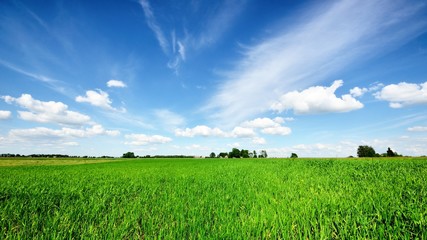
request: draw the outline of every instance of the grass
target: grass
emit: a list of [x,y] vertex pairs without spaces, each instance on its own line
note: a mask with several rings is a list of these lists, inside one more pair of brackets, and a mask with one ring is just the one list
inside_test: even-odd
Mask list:
[[198,239],[383,239],[427,239],[427,158],[401,158],[397,159],[248,159],[166,159],[124,160],[82,165],[20,166],[0,167],[0,226],[3,239],[56,238],[127,239],[139,238]]
[[68,165],[83,164],[87,164],[107,162],[118,161],[118,159],[104,158],[98,159],[76,158],[39,158],[17,157],[15,158],[0,158],[0,167],[20,166],[51,165]]

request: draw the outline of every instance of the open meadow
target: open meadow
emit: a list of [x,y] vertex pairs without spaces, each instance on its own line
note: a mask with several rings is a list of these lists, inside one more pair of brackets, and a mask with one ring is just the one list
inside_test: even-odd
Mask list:
[[59,165],[38,163],[14,164],[0,160],[0,223],[2,239],[32,239],[36,238],[61,239],[135,239],[167,238],[172,239],[358,239],[427,239],[427,158],[376,158],[371,159],[153,159],[116,160],[85,162],[90,164],[76,164],[79,160],[62,165],[66,159],[55,159]]

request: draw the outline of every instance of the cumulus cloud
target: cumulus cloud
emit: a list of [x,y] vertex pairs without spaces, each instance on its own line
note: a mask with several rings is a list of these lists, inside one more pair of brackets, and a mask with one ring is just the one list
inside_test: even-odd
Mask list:
[[220,129],[218,128],[211,128],[205,125],[199,125],[193,128],[177,129],[175,130],[175,134],[176,136],[185,137],[193,137],[197,136],[210,137],[224,137],[228,135]]
[[283,136],[291,134],[291,132],[292,132],[290,128],[282,126],[277,126],[273,127],[268,127],[261,130],[263,133],[273,135],[281,135]]
[[110,87],[124,88],[128,86],[123,82],[119,80],[110,80],[107,82],[107,86]]
[[[285,92],[311,86],[338,72],[350,64],[360,62],[388,51],[404,43],[426,31],[426,18],[421,12],[425,8],[425,4],[407,4],[403,1],[384,1],[380,0],[364,1],[351,0],[349,1],[330,1],[316,4],[319,8],[312,8],[302,13],[306,16],[312,16],[297,24],[293,24],[291,28],[284,27],[278,30],[276,34],[269,37],[263,37],[264,41],[252,46],[248,46],[243,49],[243,56],[233,69],[225,74],[222,84],[203,108],[213,119],[217,119],[222,124],[235,124],[254,115],[267,111],[275,99]],[[347,95],[342,100],[347,105],[353,103],[352,107],[362,106]],[[348,110],[340,107],[332,110]]]
[[256,135],[256,134],[252,128],[239,127],[239,126],[233,129],[231,133],[231,136],[239,138],[248,138],[255,137]]
[[106,130],[100,125],[95,125],[89,128],[80,129],[70,128],[53,129],[44,127],[40,127],[25,129],[11,129],[9,132],[9,136],[13,138],[82,138],[96,136],[101,135],[116,136],[120,134],[120,132],[116,130]]
[[325,87],[319,86],[311,87],[300,92],[294,91],[285,94],[281,96],[279,101],[275,102],[270,109],[280,112],[287,110],[293,110],[295,114],[311,114],[333,112],[346,112],[359,109],[364,105],[349,94],[345,94],[340,98],[335,95],[336,90],[343,85],[343,80],[337,80],[329,87]]
[[244,127],[255,128],[261,129],[261,132],[265,134],[274,135],[288,135],[291,133],[291,129],[287,127],[281,126],[281,124],[285,122],[285,118],[277,117],[273,119],[264,117],[265,118],[257,118],[253,120],[249,121],[245,121],[240,125]]
[[130,135],[125,135],[125,138],[130,140],[129,141],[124,143],[128,145],[133,145],[137,146],[153,144],[162,144],[167,143],[172,141],[172,139],[171,138],[158,135],[154,135],[136,134],[128,134]]
[[223,137],[228,138],[232,137],[239,138],[249,138],[254,137],[257,135],[256,134],[252,128],[241,127],[239,126],[235,127],[232,131],[227,133],[222,130],[218,128],[213,128],[203,125],[199,125],[193,128],[179,129],[175,129],[175,134],[176,136],[185,137],[194,137],[198,136],[207,137]]
[[362,88],[356,87],[350,90],[350,95],[354,97],[359,97],[361,96],[369,90],[366,88]]
[[427,126],[413,126],[415,127],[411,127],[407,129],[408,131],[415,132],[427,132]]
[[284,119],[280,117],[274,118],[276,119],[272,119],[264,117],[265,118],[257,118],[253,120],[243,122],[242,125],[243,127],[258,128],[265,128],[278,126],[280,123],[284,123]]
[[[175,129],[175,135],[182,137],[193,137],[197,136],[210,137],[238,138],[252,138],[254,142],[264,142],[266,141],[261,139],[263,138],[257,137],[257,132],[254,130],[260,130],[262,133],[272,135],[288,135],[291,133],[291,129],[287,127],[280,125],[285,122],[285,119],[281,117],[277,117],[273,119],[264,117],[265,118],[258,118],[248,121],[244,122],[238,126],[234,127],[230,132],[226,132],[218,128],[211,128],[207,126],[203,125],[199,125],[193,128],[179,129]],[[292,118],[287,120],[293,120]]]
[[252,143],[260,145],[262,145],[266,144],[266,140],[264,138],[260,137],[255,137],[253,138],[252,139]]
[[421,83],[419,84],[402,82],[397,84],[391,84],[384,87],[378,92],[374,94],[376,98],[381,100],[388,101],[391,108],[400,108],[412,105],[421,104],[427,104],[427,82]]
[[86,95],[84,96],[77,96],[75,99],[76,102],[80,102],[81,103],[86,102],[94,106],[99,107],[105,110],[114,111],[118,111],[125,112],[125,109],[123,109],[119,110],[111,106],[112,102],[107,93],[99,89],[97,89],[97,91],[90,90],[86,91]]
[[90,117],[86,115],[73,111],[68,110],[68,106],[61,102],[47,101],[42,101],[34,99],[30,94],[22,94],[19,98],[15,98],[10,96],[3,96],[1,97],[6,103],[11,104],[15,103],[15,104],[30,111],[18,111],[19,117],[24,120],[33,121],[43,123],[54,123],[70,125],[81,125],[90,123]]
[[0,120],[2,120],[9,119],[11,116],[11,112],[9,111],[0,110]]

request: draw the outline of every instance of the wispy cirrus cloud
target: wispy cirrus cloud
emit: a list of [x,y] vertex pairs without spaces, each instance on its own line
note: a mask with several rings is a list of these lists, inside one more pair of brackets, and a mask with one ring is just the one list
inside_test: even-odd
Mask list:
[[[171,14],[171,12],[177,12],[176,9],[166,13],[170,19],[174,19],[173,25],[180,23],[184,26],[184,30],[179,33],[175,28],[167,28],[165,24],[161,24],[156,16],[154,11],[148,0],[139,0],[139,4],[143,9],[147,26],[152,30],[163,52],[169,59],[167,67],[173,70],[178,74],[181,64],[186,61],[187,53],[192,50],[198,50],[216,43],[231,27],[237,17],[244,8],[246,4],[247,0],[224,0],[206,4],[209,6],[209,11],[202,13],[196,8],[188,12],[186,8],[182,6],[179,8],[178,15]],[[190,18],[197,16],[197,23],[193,22],[191,31],[185,27],[188,23],[187,16],[182,16],[183,11],[191,15]],[[203,19],[200,19],[199,14],[205,15]],[[166,33],[170,32],[170,39],[167,37]]]
[[162,30],[155,17],[149,2],[148,0],[140,0],[139,3],[142,8],[143,9],[146,20],[146,22],[149,27],[154,33],[159,44],[165,54],[169,54],[169,44]]
[[186,52],[184,43],[180,40],[176,38],[176,34],[174,30],[172,31],[171,38],[171,44],[167,39],[162,28],[158,22],[153,12],[153,10],[148,0],[140,0],[139,3],[142,8],[143,9],[147,25],[153,32],[164,54],[170,58],[169,62],[167,64],[168,68],[173,69],[177,74],[180,65],[182,61],[185,61],[185,52]]
[[415,126],[413,127],[409,127],[407,130],[411,132],[427,132],[427,126]]
[[253,46],[247,47],[242,58],[226,76],[219,88],[202,109],[211,113],[210,117],[224,123],[234,124],[254,115],[267,111],[272,103],[285,92],[308,87],[313,84],[324,80],[330,75],[339,71],[351,63],[355,64],[399,46],[426,31],[427,20],[425,15],[420,16],[420,12],[425,8],[425,4],[405,4],[405,1],[386,1],[374,0],[372,1],[346,1],[317,3],[316,7],[304,12],[303,22],[282,30],[278,30],[276,34]]
[[0,65],[1,65],[13,71],[21,74],[31,78],[37,81],[41,82],[45,84],[52,89],[65,95],[67,95],[67,92],[64,86],[65,84],[62,82],[58,80],[49,77],[42,74],[34,73],[23,69],[9,62],[0,59]]
[[194,37],[193,41],[193,45],[196,49],[211,45],[218,41],[222,36],[226,32],[233,26],[233,23],[245,7],[247,0],[226,0],[219,3],[218,10],[207,17],[206,21],[203,25],[203,29],[199,35]]

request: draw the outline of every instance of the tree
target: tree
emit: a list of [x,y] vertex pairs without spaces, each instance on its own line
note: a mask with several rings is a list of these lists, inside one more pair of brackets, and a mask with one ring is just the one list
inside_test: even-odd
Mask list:
[[234,148],[232,150],[228,155],[229,158],[240,158],[241,156],[241,151],[239,150],[240,149]]
[[296,153],[292,153],[290,157],[291,158],[298,158],[298,155]]
[[387,153],[387,157],[393,157],[397,155],[395,152],[394,152],[389,148],[388,147]]
[[210,158],[215,158],[216,156],[216,155],[213,151],[210,155]]
[[246,150],[242,149],[241,152],[241,157],[244,158],[249,158],[249,150]]
[[227,158],[228,157],[228,153],[224,152],[222,152],[218,154],[218,157],[221,158]]
[[374,149],[370,146],[365,145],[363,146],[359,146],[357,150],[357,153],[358,157],[373,157],[377,156],[377,155]]
[[135,154],[132,152],[126,152],[128,153],[124,153],[122,157],[123,158],[135,158]]
[[261,150],[261,152],[259,156],[257,157],[262,158],[267,158],[268,156],[266,150]]
[[258,156],[257,157],[257,153],[254,149],[253,154],[253,158],[257,158]]

